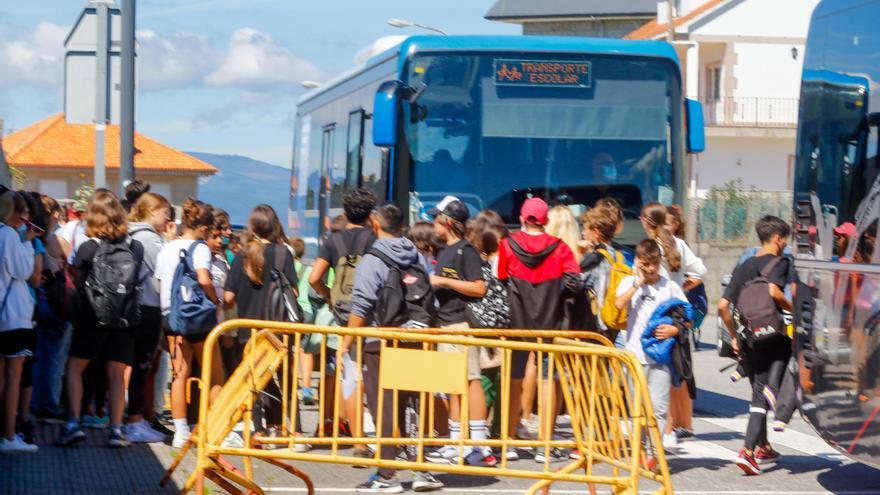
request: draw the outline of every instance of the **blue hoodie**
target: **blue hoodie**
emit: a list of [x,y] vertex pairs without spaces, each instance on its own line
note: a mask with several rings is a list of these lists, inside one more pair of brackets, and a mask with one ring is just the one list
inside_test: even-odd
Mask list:
[[678,299],[671,299],[660,304],[654,311],[641,337],[641,343],[646,356],[657,364],[668,366],[673,372],[673,382],[677,384],[677,376],[672,361],[672,349],[678,339],[673,338],[663,339],[657,338],[653,333],[658,326],[666,324],[670,325],[674,324],[672,317],[668,316],[669,311],[677,307],[684,307],[686,318],[692,322],[693,320],[693,307],[688,303]]

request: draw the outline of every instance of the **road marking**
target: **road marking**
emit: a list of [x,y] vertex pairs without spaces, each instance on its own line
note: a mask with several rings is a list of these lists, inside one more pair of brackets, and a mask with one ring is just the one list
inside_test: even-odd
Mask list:
[[671,459],[707,460],[718,459],[734,462],[739,453],[712,442],[695,439],[684,441],[679,443],[676,451],[668,456]]
[[[832,462],[839,462],[843,464],[851,464],[851,460],[828,445],[820,438],[814,435],[802,433],[788,428],[785,432],[768,431],[768,437],[772,444],[780,445]],[[745,433],[748,421],[747,417],[726,418],[700,417],[699,419],[732,431]]]
[[[676,490],[675,493],[681,495],[880,495],[880,491],[808,491],[798,490],[794,491],[740,490]],[[455,494],[522,494],[525,487],[515,488],[494,489],[488,488],[444,488],[441,493],[446,495]],[[268,493],[306,493],[307,489],[300,487],[275,487],[271,488],[263,487],[264,491]],[[350,487],[344,488],[315,488],[315,493],[350,493],[354,490]],[[583,489],[551,489],[552,494],[576,494],[581,495],[585,493]],[[598,490],[599,494],[610,494],[610,491]],[[639,494],[650,494],[654,491],[640,491]]]

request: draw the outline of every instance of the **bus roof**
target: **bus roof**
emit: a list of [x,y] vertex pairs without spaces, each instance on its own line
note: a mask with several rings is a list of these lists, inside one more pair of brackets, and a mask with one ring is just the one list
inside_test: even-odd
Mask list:
[[[363,64],[351,69],[329,81],[320,87],[303,94],[297,104],[302,104],[314,98],[362,72],[402,53],[408,55],[421,52],[452,51],[498,51],[615,54],[629,56],[642,56],[669,59],[679,66],[679,59],[672,45],[664,41],[644,40],[627,40],[608,38],[596,38],[561,36],[497,36],[475,35],[445,36],[431,35],[420,35],[407,38],[399,44],[370,58]],[[406,57],[398,57],[398,73]]]
[[[563,36],[450,36],[425,35],[409,37],[393,49],[408,56],[418,52],[439,51],[504,51],[569,52],[603,54],[614,54],[666,58],[680,64],[673,46],[663,41],[643,40],[627,40],[607,38],[594,38]],[[376,57],[387,56],[387,52]]]

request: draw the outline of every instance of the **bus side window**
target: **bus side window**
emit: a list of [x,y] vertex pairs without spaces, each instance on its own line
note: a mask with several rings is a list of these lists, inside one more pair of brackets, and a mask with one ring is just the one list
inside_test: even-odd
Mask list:
[[[368,139],[363,146],[363,150],[361,174],[362,180],[361,185],[366,188],[371,190],[382,200],[387,199],[387,186],[388,172],[387,159],[383,156],[383,151],[372,144],[372,140]],[[372,124],[373,120],[371,115],[366,115],[364,123],[364,136],[372,136]],[[387,156],[387,149],[384,153]]]
[[345,188],[347,190],[361,186],[361,172],[363,161],[364,120],[365,114],[363,108],[359,108],[349,113],[348,130],[346,149],[346,165]]

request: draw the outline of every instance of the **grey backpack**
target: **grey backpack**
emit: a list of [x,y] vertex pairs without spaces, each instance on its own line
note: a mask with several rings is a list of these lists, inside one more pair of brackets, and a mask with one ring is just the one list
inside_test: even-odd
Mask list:
[[769,275],[782,259],[782,257],[775,257],[766,264],[757,277],[745,283],[741,290],[736,304],[745,338],[752,348],[758,348],[774,342],[786,335],[786,327],[780,311],[775,302],[770,296],[770,284]]

